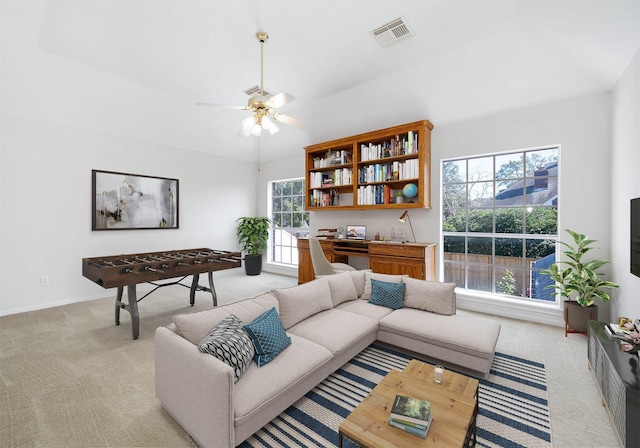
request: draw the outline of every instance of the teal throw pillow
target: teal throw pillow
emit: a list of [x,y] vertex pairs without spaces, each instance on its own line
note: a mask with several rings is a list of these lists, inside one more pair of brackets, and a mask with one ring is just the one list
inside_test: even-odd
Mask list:
[[371,279],[372,291],[370,300],[367,302],[377,305],[388,307],[394,309],[398,309],[403,307],[403,300],[405,287],[405,283],[392,283]]
[[249,335],[253,343],[255,350],[254,360],[259,367],[263,366],[271,361],[287,347],[291,344],[291,338],[286,334],[275,307],[272,308],[252,322],[244,325],[244,328]]

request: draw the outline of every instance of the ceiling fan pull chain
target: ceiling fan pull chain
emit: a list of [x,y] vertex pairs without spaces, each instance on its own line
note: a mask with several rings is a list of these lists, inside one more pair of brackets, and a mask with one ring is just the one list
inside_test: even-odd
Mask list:
[[258,136],[258,172],[262,171],[261,170],[261,136]]

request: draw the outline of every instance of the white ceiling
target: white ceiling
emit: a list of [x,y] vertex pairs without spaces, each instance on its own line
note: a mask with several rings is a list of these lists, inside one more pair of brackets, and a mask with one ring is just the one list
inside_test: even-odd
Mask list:
[[[222,155],[243,160],[257,160],[258,137],[236,137],[247,111],[195,106],[196,101],[238,105],[247,104],[244,90],[259,83],[260,46],[255,37],[256,30],[270,33],[264,48],[265,88],[293,94],[298,99],[279,111],[310,124],[306,131],[280,124],[281,132],[260,138],[262,161],[288,156],[313,143],[421,119],[430,119],[436,126],[559,99],[611,90],[640,46],[640,0],[545,0],[307,1],[190,1],[1,1],[1,113],[34,118],[177,147]],[[387,48],[380,47],[370,31],[399,17],[406,19],[416,36]]]

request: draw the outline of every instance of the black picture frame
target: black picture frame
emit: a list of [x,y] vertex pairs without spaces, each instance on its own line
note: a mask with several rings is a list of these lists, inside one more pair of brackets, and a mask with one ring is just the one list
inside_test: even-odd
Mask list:
[[110,171],[92,170],[92,231],[115,230],[172,229],[179,229],[179,179]]

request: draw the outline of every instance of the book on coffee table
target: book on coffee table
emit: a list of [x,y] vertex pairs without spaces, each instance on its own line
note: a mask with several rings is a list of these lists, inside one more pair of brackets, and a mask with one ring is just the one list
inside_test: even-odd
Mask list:
[[429,401],[411,397],[407,397],[402,395],[396,395],[390,413],[390,418],[420,425],[427,426],[431,415],[431,404]]
[[390,416],[388,419],[388,424],[392,426],[400,429],[406,432],[419,437],[426,439],[427,434],[432,420],[432,416],[430,413],[427,421],[426,425],[418,424],[409,422],[405,420],[397,419]]
[[624,339],[626,335],[626,332],[620,328],[617,324],[613,323],[608,323],[610,324],[605,324],[605,330],[610,339]]

